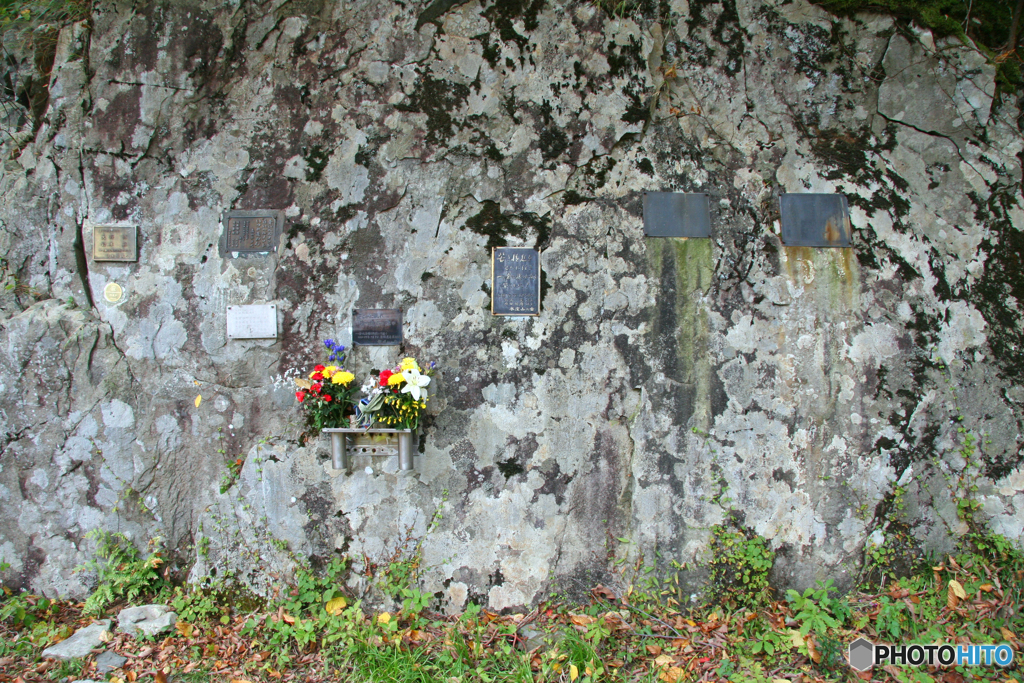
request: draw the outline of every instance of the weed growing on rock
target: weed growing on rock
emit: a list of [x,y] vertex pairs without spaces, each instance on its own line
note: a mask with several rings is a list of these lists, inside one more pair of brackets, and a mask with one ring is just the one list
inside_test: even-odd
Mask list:
[[768,574],[774,562],[775,557],[763,538],[749,532],[731,531],[720,525],[712,528],[712,534],[708,549],[710,559],[707,564],[710,570],[710,582],[709,589],[723,605],[755,608],[767,602],[770,597]]
[[122,534],[95,530],[86,535],[97,543],[96,557],[75,570],[95,572],[98,582],[95,590],[86,601],[83,610],[86,615],[100,615],[106,608],[121,600],[132,602],[144,597],[153,596],[168,586],[166,579],[161,575],[159,568],[163,563],[161,556],[161,542],[159,538],[150,541],[151,552],[144,558],[130,540]]

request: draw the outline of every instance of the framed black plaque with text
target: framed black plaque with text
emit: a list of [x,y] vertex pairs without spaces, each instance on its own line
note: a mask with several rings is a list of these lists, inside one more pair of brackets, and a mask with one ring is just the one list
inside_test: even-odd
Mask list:
[[492,253],[491,311],[493,315],[518,316],[540,315],[540,251],[530,248],[494,247]]
[[403,341],[402,328],[402,311],[398,309],[352,309],[352,345],[401,345]]

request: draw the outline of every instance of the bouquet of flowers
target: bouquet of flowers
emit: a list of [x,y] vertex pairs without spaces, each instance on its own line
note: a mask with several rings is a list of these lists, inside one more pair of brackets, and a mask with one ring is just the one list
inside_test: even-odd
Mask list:
[[370,428],[376,422],[386,427],[416,430],[428,400],[428,389],[436,364],[431,362],[426,370],[422,369],[414,358],[407,357],[402,360],[399,366],[391,369],[386,369],[377,375],[372,375],[362,387],[366,397],[359,400],[356,406],[358,425]]
[[354,396],[358,390],[354,382],[355,376],[343,368],[345,359],[345,347],[329,339],[323,342],[330,352],[328,362],[338,362],[338,365],[316,365],[308,375],[308,379],[294,379],[299,389],[296,393],[296,398],[307,411],[307,424],[314,436],[326,428],[348,427],[346,414],[350,412],[355,401]]

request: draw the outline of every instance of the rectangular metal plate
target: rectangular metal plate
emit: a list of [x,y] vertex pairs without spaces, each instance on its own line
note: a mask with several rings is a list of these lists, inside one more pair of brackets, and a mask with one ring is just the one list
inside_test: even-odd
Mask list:
[[492,315],[525,316],[540,314],[540,251],[530,248],[494,247],[492,251],[492,307]]
[[402,311],[398,309],[353,309],[352,314],[352,345],[401,345],[403,340],[402,329]]
[[132,262],[137,261],[137,226],[95,226],[93,230],[93,261],[123,261]]
[[226,318],[227,322],[227,338],[232,339],[276,339],[278,335],[277,316],[276,305],[252,305],[228,306]]
[[793,194],[781,194],[780,203],[782,242],[784,246],[829,247],[851,247],[851,229],[848,205],[845,196],[838,194]]
[[705,238],[710,237],[710,214],[707,194],[702,193],[645,192],[643,202],[644,228],[645,236],[668,237],[688,237]]
[[283,222],[282,212],[276,211],[258,210],[260,211],[230,211],[225,213],[222,220],[224,228],[220,246],[223,256],[236,254],[265,253],[274,252],[279,241]]

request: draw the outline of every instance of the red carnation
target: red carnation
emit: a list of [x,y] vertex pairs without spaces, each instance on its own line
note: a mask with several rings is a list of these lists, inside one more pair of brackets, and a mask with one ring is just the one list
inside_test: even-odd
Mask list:
[[303,402],[306,395],[306,392],[302,391],[297,391],[296,393],[296,397],[299,402]]
[[313,384],[310,389],[313,393],[318,393],[320,392],[322,388],[322,384],[318,382],[318,383]]
[[380,386],[387,386],[389,378],[394,374],[391,370],[387,369],[380,373]]
[[330,402],[332,399],[332,397],[328,394],[326,394],[322,397],[325,402]]
[[317,365],[314,367],[314,371],[319,372],[323,372],[321,371],[325,370],[325,366],[321,365]]
[[320,381],[324,379],[323,375],[322,373],[318,371],[319,372],[315,372],[311,375],[311,379],[315,381]]

